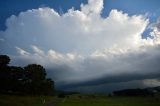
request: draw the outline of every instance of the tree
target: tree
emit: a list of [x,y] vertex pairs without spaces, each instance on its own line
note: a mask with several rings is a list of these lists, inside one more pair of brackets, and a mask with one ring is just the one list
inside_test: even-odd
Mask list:
[[0,93],[22,94],[27,94],[46,95],[53,94],[54,88],[54,81],[51,80],[46,78],[46,71],[44,67],[43,69],[43,66],[36,64],[32,64],[28,65],[25,67],[9,66],[8,65],[10,61],[10,59],[8,56],[4,55],[0,55]]
[[0,66],[5,66],[9,64],[10,60],[10,58],[6,55],[0,55]]
[[10,84],[8,84],[12,87],[10,89],[14,92],[23,92],[24,90],[23,91],[24,87],[23,89],[24,85],[24,69],[22,67],[10,66],[10,70],[9,74]]
[[46,79],[46,72],[44,67],[43,69],[43,66],[35,64],[31,64],[25,67],[24,68],[25,71],[28,78],[28,88],[29,86],[28,90],[29,90],[28,92],[32,94],[48,94],[53,92],[54,88],[54,82],[50,79]]
[[49,94],[53,94],[54,86],[54,81],[51,79],[49,78],[45,80],[43,84],[44,84],[43,88],[42,89],[44,90],[44,94],[47,94],[45,95]]
[[8,65],[7,67],[8,63],[9,65],[10,59],[7,55],[0,55],[0,91],[3,91],[1,92],[6,91],[10,89],[10,84],[9,86],[10,82],[10,73],[9,75],[10,69]]
[[25,67],[24,68],[24,69],[28,75],[29,79],[33,82],[36,81],[40,81],[44,80],[46,76],[46,72],[44,68],[40,65],[35,64],[31,64]]

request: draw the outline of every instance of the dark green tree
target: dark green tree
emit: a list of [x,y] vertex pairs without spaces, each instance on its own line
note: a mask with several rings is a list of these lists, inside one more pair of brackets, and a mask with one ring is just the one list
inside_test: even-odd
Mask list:
[[24,88],[24,77],[25,73],[24,75],[24,69],[22,67],[10,66],[10,70],[9,74],[10,78],[9,76],[10,82],[10,84],[8,84],[12,87],[10,89],[14,92],[15,92],[19,93],[25,91],[23,90]]
[[6,55],[0,55],[0,66],[4,66],[9,64],[10,60],[10,58]]
[[29,89],[28,89],[31,94],[50,94],[48,93],[53,92],[54,88],[54,82],[50,79],[46,79],[46,73],[45,68],[44,68],[40,65],[35,64],[31,64],[25,67],[24,68],[25,71],[28,79],[27,80]]
[[9,91],[11,87],[10,84],[10,80],[11,82],[10,77],[10,72],[9,74],[10,70],[10,69],[8,65],[10,61],[10,58],[6,55],[0,55],[0,91],[2,92]]
[[46,71],[44,67],[40,65],[36,64],[32,64],[28,65],[25,67],[24,68],[15,66],[8,66],[9,62],[10,62],[10,58],[8,56],[4,55],[0,55],[0,93],[4,93],[21,94],[27,94],[42,95],[46,95],[53,94],[54,88],[54,81],[51,80],[46,78]]
[[46,75],[45,67],[44,69],[43,66],[35,64],[31,64],[29,65],[28,65],[25,67],[24,68],[27,73],[29,78],[32,82],[36,81],[37,83],[37,81],[41,81],[45,79]]
[[42,89],[44,90],[44,94],[48,95],[49,94],[53,94],[54,86],[54,81],[51,79],[49,78],[45,80],[43,84],[44,85]]

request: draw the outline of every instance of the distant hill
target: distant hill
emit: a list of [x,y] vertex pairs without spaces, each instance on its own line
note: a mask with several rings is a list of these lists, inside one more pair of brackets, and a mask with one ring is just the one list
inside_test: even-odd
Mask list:
[[115,91],[112,93],[116,96],[146,96],[151,95],[149,96],[154,96],[155,94],[160,92],[160,86],[156,87],[152,87],[141,89],[140,88],[134,89],[127,89]]
[[160,86],[156,86],[158,87],[153,87],[145,88],[145,89],[154,91],[159,92],[160,92]]

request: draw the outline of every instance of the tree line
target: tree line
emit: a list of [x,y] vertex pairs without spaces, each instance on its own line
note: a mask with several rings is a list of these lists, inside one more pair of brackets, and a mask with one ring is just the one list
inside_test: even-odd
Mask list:
[[5,55],[0,55],[0,93],[14,94],[31,95],[48,95],[53,94],[54,90],[54,82],[52,79],[48,78],[46,78],[46,71],[44,67],[40,65],[36,64],[30,64],[24,67],[13,66],[9,66],[10,58],[9,56]]
[[160,93],[160,87],[159,86],[157,87],[153,87],[141,89],[140,88],[134,89],[127,89],[115,91],[112,93],[116,96],[153,96],[157,94],[159,91]]

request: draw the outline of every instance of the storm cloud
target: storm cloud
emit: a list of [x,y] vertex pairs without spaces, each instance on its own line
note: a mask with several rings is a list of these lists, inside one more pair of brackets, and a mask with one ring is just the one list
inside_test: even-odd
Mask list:
[[29,10],[22,12],[17,16],[13,15],[6,20],[6,25],[7,27],[5,31],[0,31],[0,52],[6,54],[10,55],[13,60],[11,64],[24,66],[30,63],[35,63],[43,65],[47,70],[48,76],[54,79],[56,83],[58,88],[74,88],[88,86],[98,86],[102,84],[106,84],[124,82],[138,80],[152,79],[156,79],[160,77],[160,26],[160,21],[158,20],[151,28],[150,37],[142,38],[142,34],[146,29],[149,24],[149,19],[144,15],[136,15],[130,16],[126,13],[120,10],[115,9],[111,10],[109,15],[106,17],[102,17],[101,15],[103,8],[103,0],[88,0],[88,4],[81,4],[81,10],[76,10],[73,8],[69,9],[66,13],[60,15],[60,14],[53,9],[48,7]]

